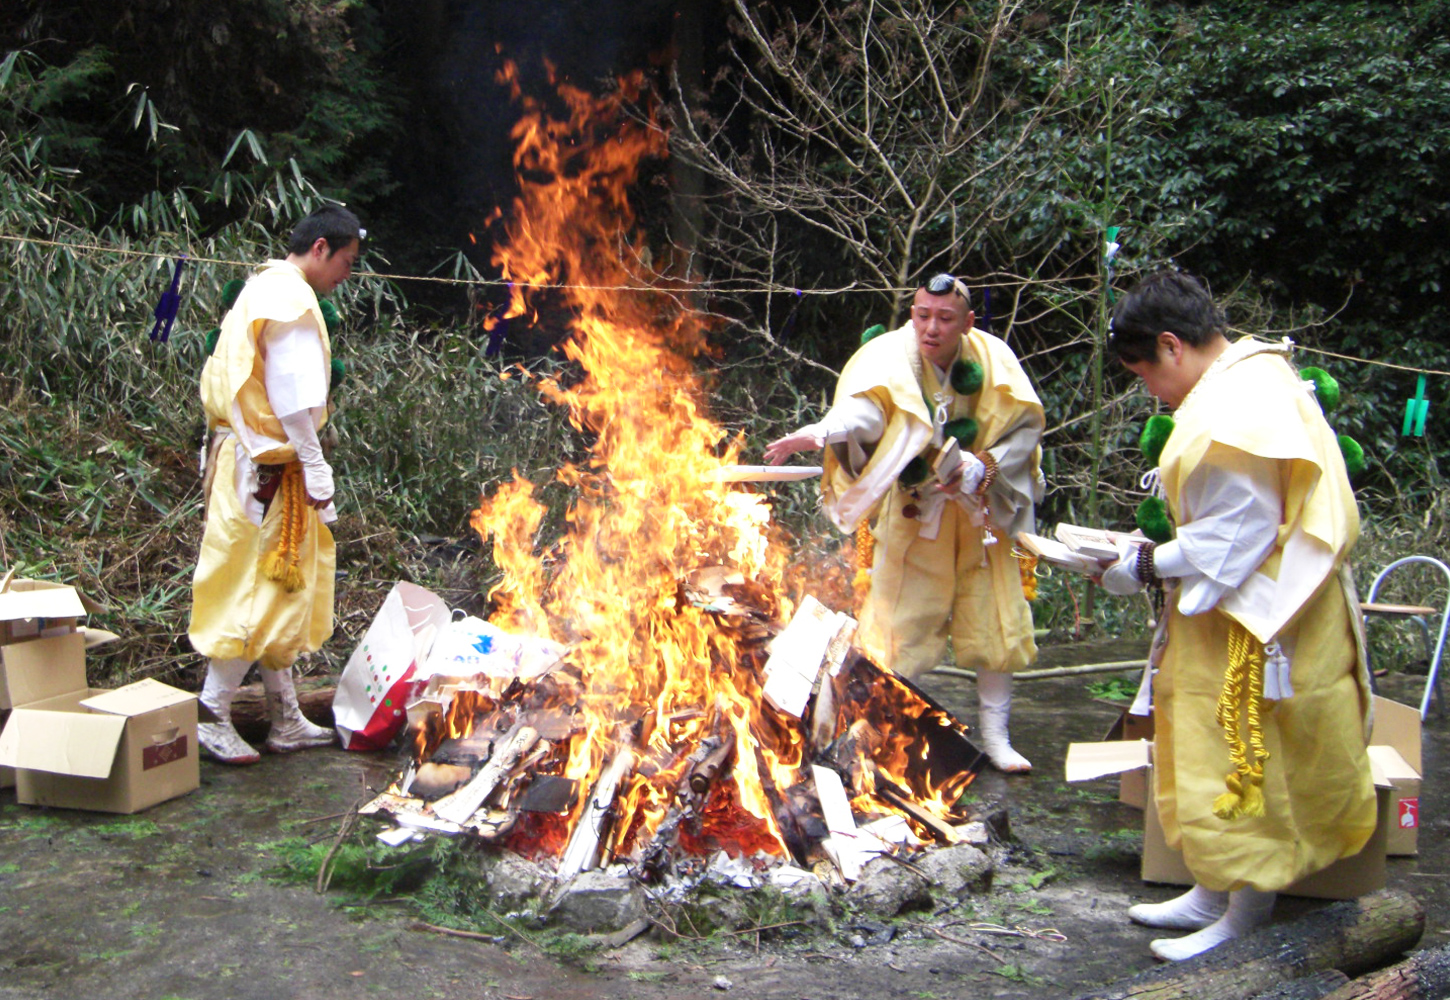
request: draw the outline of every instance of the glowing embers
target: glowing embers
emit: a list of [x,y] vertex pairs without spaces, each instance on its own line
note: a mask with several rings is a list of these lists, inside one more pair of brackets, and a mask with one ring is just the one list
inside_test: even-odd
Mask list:
[[[427,832],[472,835],[550,865],[561,882],[592,868],[621,863],[647,883],[699,870],[721,852],[758,869],[786,863],[809,869],[828,862],[852,881],[870,857],[927,840],[956,843],[958,826],[969,818],[955,806],[985,760],[956,720],[913,685],[880,670],[840,637],[854,633],[854,621],[841,615],[834,629],[819,624],[831,620],[807,599],[789,628],[768,627],[737,598],[691,588],[695,599],[729,606],[734,615],[709,614],[737,648],[729,660],[738,687],[757,693],[748,717],[727,696],[662,715],[639,707],[618,713],[609,733],[599,733],[582,705],[583,681],[569,659],[547,675],[527,681],[478,677],[478,690],[453,677],[448,698],[418,699],[413,746],[417,755],[394,787],[363,810],[392,816],[401,832],[384,834],[396,840]],[[799,719],[762,696],[766,665],[783,659],[812,680]],[[597,746],[605,748],[603,765],[579,767]]]

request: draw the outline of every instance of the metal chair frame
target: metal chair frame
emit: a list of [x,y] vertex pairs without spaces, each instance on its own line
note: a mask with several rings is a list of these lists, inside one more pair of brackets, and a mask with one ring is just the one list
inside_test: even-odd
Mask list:
[[[1430,626],[1424,615],[1406,615],[1420,626],[1429,662],[1429,669],[1420,706],[1420,713],[1422,721],[1427,717],[1432,697],[1438,700],[1442,714],[1445,708],[1444,699],[1439,687],[1439,674],[1450,621],[1450,591],[1448,591],[1445,606],[1441,611],[1438,638],[1432,645],[1430,634]],[[1394,570],[1409,564],[1426,564],[1438,568],[1445,576],[1450,588],[1450,566],[1441,560],[1426,556],[1415,555],[1401,558],[1390,563],[1379,572],[1370,587],[1364,603],[1373,604],[1381,585]]]

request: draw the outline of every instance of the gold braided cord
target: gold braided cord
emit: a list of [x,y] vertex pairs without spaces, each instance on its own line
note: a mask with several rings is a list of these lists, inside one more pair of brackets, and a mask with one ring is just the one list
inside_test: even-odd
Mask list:
[[285,466],[274,503],[280,503],[281,509],[278,516],[281,520],[276,547],[264,556],[262,567],[265,577],[281,584],[284,589],[293,593],[302,590],[305,584],[300,568],[300,549],[307,532],[308,508],[306,501],[306,491],[300,463],[292,462]]
[[874,556],[874,540],[867,520],[863,519],[856,530],[855,541],[856,568],[852,583],[852,587],[856,598],[856,605],[858,610],[863,607],[870,587],[870,573]]
[[1036,571],[1038,564],[1038,557],[1015,549],[1013,554],[1018,561],[1021,583],[1025,600],[1034,601],[1038,595],[1038,582]]
[[[1231,621],[1228,639],[1228,663],[1224,686],[1217,703],[1216,718],[1224,731],[1234,769],[1224,778],[1228,791],[1215,798],[1213,811],[1218,818],[1228,820],[1244,817],[1257,817],[1265,815],[1265,803],[1262,788],[1265,763],[1270,755],[1264,745],[1261,718],[1263,679],[1265,656],[1262,645],[1238,622]],[[1248,734],[1246,741],[1240,733],[1241,722],[1246,722]]]

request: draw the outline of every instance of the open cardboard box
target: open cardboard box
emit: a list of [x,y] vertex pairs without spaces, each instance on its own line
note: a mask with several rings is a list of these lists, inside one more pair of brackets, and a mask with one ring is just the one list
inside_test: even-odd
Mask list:
[[18,803],[131,814],[199,787],[196,696],[148,678],[112,691],[84,688],[15,708],[0,735],[0,762],[16,768]]
[[[7,578],[0,582],[0,727],[4,724],[12,707],[72,689],[76,686],[72,681],[58,682],[64,671],[54,671],[35,650],[27,650],[26,645],[32,641],[80,632],[87,648],[117,638],[113,633],[81,626],[79,622],[84,615],[105,609],[69,585],[28,579]],[[15,769],[0,765],[0,790],[16,785]],[[80,686],[85,686],[83,673]]]
[[[1342,860],[1284,890],[1285,894],[1334,899],[1353,898],[1384,886],[1386,879],[1386,853],[1413,853],[1413,835],[1418,823],[1419,761],[1420,740],[1418,711],[1376,696],[1370,761],[1377,792],[1378,821],[1374,834],[1359,854]],[[1071,782],[1120,774],[1120,800],[1131,805],[1146,805],[1152,789],[1151,718],[1124,715],[1109,731],[1109,741],[1069,745],[1065,778]],[[1145,808],[1141,875],[1144,881],[1189,885],[1194,883],[1179,852],[1167,846],[1155,807]],[[1402,825],[1401,813],[1408,813],[1415,825]]]
[[0,765],[13,769],[18,803],[122,813],[133,813],[199,787],[199,768],[196,738],[197,696],[149,679],[114,690],[89,689],[85,669],[86,636],[78,630],[57,635],[37,637],[0,648],[7,664],[6,683],[16,702],[0,733]]
[[1390,785],[1389,818],[1387,853],[1392,856],[1416,855],[1418,851],[1419,805],[1422,780],[1421,721],[1418,709],[1378,696],[1374,696],[1374,717],[1369,748],[1372,764],[1379,768]]

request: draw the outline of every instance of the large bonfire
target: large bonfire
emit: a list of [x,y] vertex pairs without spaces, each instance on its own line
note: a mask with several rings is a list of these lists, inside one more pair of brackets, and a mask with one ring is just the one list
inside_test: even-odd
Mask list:
[[[560,348],[583,374],[574,382],[539,378],[538,387],[591,442],[587,461],[557,471],[572,497],[562,538],[541,544],[546,508],[518,473],[483,502],[472,518],[504,577],[490,592],[491,624],[564,650],[560,668],[531,684],[500,681],[460,693],[416,735],[419,763],[484,729],[493,752],[525,719],[550,737],[518,748],[531,784],[545,777],[579,791],[551,809],[511,815],[498,840],[532,857],[564,855],[585,821],[601,827],[598,857],[648,862],[663,844],[680,854],[806,860],[813,838],[801,835],[803,826],[821,825],[812,767],[831,752],[857,816],[908,815],[920,831],[949,829],[952,804],[975,771],[955,759],[945,766],[928,760],[932,742],[960,729],[945,713],[874,668],[850,678],[845,650],[837,650],[835,688],[824,695],[834,707],[821,733],[763,695],[769,638],[811,599],[789,596],[787,546],[774,534],[765,497],[731,485],[723,472],[737,462],[742,443],[709,417],[693,364],[706,345],[701,325],[683,304],[683,288],[652,274],[628,196],[642,166],[666,155],[666,135],[649,114],[637,76],[601,98],[562,83],[556,90],[567,117],[554,117],[521,90],[512,67],[500,76],[524,111],[512,133],[519,190],[492,259],[512,288],[502,320],[542,324],[540,309],[568,319]],[[606,828],[588,812],[602,807],[613,818]]]

